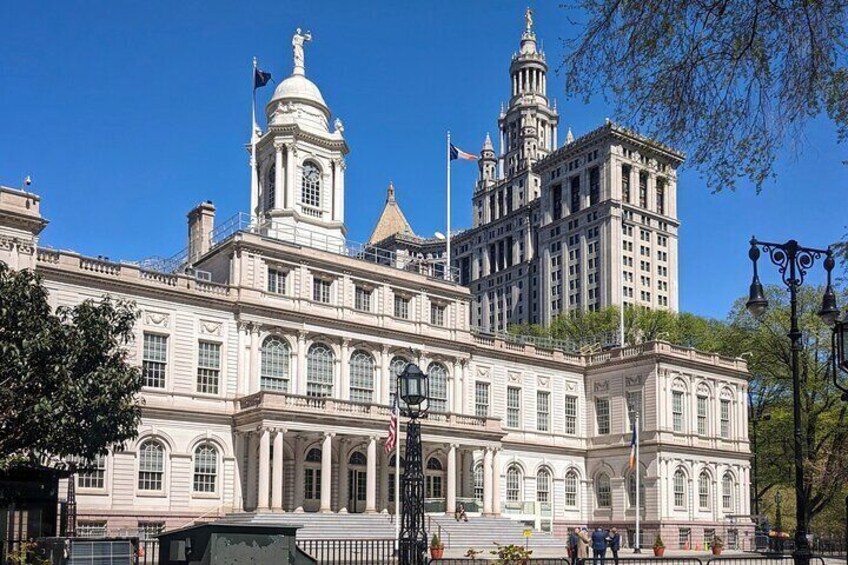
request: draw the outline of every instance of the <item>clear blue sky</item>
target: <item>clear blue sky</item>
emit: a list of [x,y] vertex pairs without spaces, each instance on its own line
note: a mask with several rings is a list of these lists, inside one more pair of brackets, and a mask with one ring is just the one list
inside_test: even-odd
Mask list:
[[[185,213],[200,200],[214,200],[220,221],[249,207],[248,157],[244,147],[249,135],[252,56],[279,81],[291,72],[291,35],[296,27],[312,30],[314,40],[306,49],[307,75],[318,84],[333,113],[343,120],[350,149],[346,181],[347,223],[352,240],[366,240],[381,209],[389,179],[394,181],[402,207],[416,231],[425,236],[444,229],[444,133],[449,128],[460,148],[477,153],[487,131],[494,131],[500,102],[509,95],[508,65],[523,26],[524,3],[490,2],[245,2],[156,0],[147,2],[3,2],[0,6],[0,184],[19,186],[24,175],[31,174],[50,223],[41,241],[48,245],[127,260],[175,253],[186,245]],[[797,151],[787,151],[778,164],[778,177],[759,197],[744,185],[735,193],[710,194],[696,172],[685,168],[679,179],[681,309],[722,318],[735,298],[746,291],[751,272],[746,256],[749,236],[779,240],[795,237],[805,245],[823,246],[843,236],[848,182],[848,146],[837,146],[833,126],[821,119],[811,124]],[[561,38],[574,34],[567,12],[553,2],[530,2],[550,66],[549,95],[557,96],[561,115],[560,140],[569,125],[578,136],[613,116],[600,98],[589,105],[565,98],[563,81],[554,74],[563,53]],[[477,166],[461,163],[454,167],[454,226],[470,224],[470,197]],[[266,101],[273,88],[261,90],[260,101]],[[776,281],[776,273],[766,269],[765,280]]]

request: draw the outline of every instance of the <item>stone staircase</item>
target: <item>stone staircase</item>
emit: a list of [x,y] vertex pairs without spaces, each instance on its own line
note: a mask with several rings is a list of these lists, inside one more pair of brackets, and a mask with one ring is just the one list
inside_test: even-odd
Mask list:
[[[349,539],[356,540],[379,539],[395,539],[395,525],[391,514],[284,513],[239,513],[227,515],[226,520],[232,523],[252,523],[301,525],[297,535],[298,539]],[[523,534],[527,527],[522,523],[503,517],[491,517],[471,516],[468,522],[457,522],[452,516],[429,515],[425,518],[429,537],[438,532],[447,549],[462,553],[471,548],[487,551],[494,548],[494,543],[524,545],[526,540]],[[530,548],[561,548],[564,554],[566,542],[545,532],[533,531],[528,543]]]

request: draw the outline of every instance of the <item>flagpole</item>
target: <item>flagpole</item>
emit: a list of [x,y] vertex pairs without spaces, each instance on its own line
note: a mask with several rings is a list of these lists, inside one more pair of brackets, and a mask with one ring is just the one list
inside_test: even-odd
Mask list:
[[400,425],[398,400],[395,401],[398,412],[396,439],[395,448],[395,482],[394,486],[395,504],[395,543],[396,551],[399,551],[400,525],[401,518],[400,513],[400,461],[401,457],[400,450]]
[[446,157],[447,178],[446,187],[446,255],[445,278],[451,280],[450,268],[451,266],[451,180],[451,169],[450,148],[451,144],[450,137],[450,132],[448,129],[447,134]]
[[640,415],[637,411],[635,419],[635,427],[634,432],[636,440],[635,447],[636,456],[635,461],[636,483],[636,505],[635,544],[634,553],[641,553],[640,534],[641,515],[640,498],[640,466],[639,449],[640,435],[639,431],[640,421]]
[[256,132],[258,128],[256,120],[256,115],[255,111],[256,105],[256,83],[257,61],[256,57],[253,57],[253,70],[251,79],[252,83],[252,111],[251,134],[250,140],[251,146],[250,168],[251,170],[251,203],[250,216],[258,215],[258,177],[256,167],[256,147],[257,137]]

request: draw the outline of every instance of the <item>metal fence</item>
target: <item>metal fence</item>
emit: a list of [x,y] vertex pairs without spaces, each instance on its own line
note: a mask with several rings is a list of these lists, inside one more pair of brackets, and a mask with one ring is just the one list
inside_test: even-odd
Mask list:
[[315,559],[321,564],[340,564],[359,565],[383,563],[391,563],[394,557],[395,539],[365,539],[361,540],[345,539],[317,539],[309,540],[297,539],[297,546],[303,551]]

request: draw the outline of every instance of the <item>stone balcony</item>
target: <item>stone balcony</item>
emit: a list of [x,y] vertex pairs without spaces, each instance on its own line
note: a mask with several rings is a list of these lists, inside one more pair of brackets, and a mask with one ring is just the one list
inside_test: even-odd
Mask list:
[[[263,419],[276,419],[328,425],[341,424],[384,432],[387,428],[392,409],[386,405],[362,403],[328,397],[315,397],[273,392],[263,391],[237,399],[235,417],[239,425]],[[500,440],[506,433],[502,428],[501,420],[497,418],[451,413],[442,413],[430,412],[422,420],[422,434],[474,436],[490,440]]]

